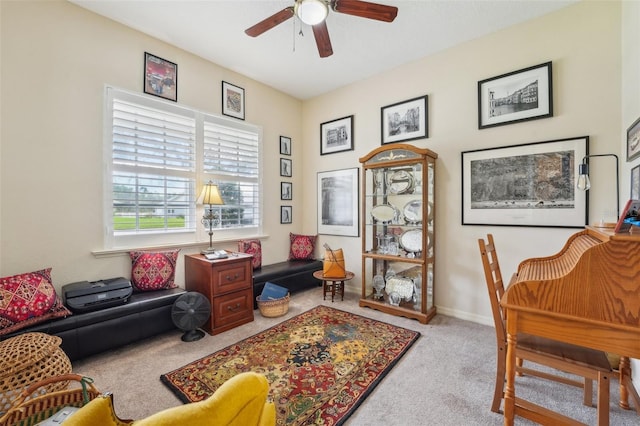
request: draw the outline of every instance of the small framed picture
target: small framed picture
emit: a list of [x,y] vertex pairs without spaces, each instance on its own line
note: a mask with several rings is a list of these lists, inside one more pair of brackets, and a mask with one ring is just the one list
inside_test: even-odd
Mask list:
[[280,158],[280,176],[287,177],[292,177],[292,160],[290,159]]
[[280,154],[282,155],[286,155],[290,156],[291,154],[291,138],[284,136],[280,136]]
[[[627,129],[627,161],[630,161],[640,156],[640,117]],[[632,197],[632,199],[638,199],[633,197]]]
[[631,169],[631,176],[630,195],[630,199],[636,200],[640,199],[640,164]]
[[487,79],[478,82],[478,125],[479,129],[537,119],[553,117],[552,72],[552,61]]
[[245,119],[245,94],[244,89],[224,81],[222,81],[222,114],[243,120]]
[[291,224],[292,222],[292,206],[281,206],[280,221],[281,224]]
[[420,97],[404,101],[381,108],[381,130],[382,138],[381,143],[383,144],[426,138],[428,137],[428,121],[427,117],[428,113],[427,95]]
[[281,200],[292,200],[292,183],[290,182],[281,182]]
[[177,64],[145,52],[144,57],[144,80],[143,84],[145,93],[149,94],[177,102]]
[[353,123],[354,115],[345,117],[327,122],[321,124],[320,128],[321,136],[321,144],[320,151],[321,155],[329,154],[343,151],[354,150],[353,129]]

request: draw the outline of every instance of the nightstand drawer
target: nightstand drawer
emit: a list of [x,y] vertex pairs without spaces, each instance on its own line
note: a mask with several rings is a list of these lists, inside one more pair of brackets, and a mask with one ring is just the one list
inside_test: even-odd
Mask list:
[[221,295],[227,293],[252,287],[252,276],[250,272],[250,268],[246,267],[251,263],[244,263],[236,263],[215,268],[213,272],[213,292],[214,296]]
[[252,288],[213,298],[213,311],[214,325],[215,329],[240,323],[248,322],[253,320],[253,292]]

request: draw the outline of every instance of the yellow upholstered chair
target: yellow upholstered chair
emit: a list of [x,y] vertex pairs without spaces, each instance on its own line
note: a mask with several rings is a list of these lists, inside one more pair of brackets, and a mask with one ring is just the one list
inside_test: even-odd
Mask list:
[[211,396],[206,400],[174,407],[161,411],[141,420],[129,421],[119,419],[114,413],[111,395],[107,395],[96,398],[72,415],[64,422],[64,426],[93,426],[97,425],[106,426],[165,426],[182,424],[192,426],[208,425],[225,426],[275,426],[275,405],[271,402],[267,402],[267,398],[269,387],[265,377],[254,372],[247,372],[235,376],[227,381]]

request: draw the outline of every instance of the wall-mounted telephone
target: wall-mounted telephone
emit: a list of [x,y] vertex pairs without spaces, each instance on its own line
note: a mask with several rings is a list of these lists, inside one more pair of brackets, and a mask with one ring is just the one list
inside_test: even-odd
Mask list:
[[209,260],[221,259],[228,258],[228,254],[227,251],[223,250],[217,250],[211,253],[204,253],[204,256]]

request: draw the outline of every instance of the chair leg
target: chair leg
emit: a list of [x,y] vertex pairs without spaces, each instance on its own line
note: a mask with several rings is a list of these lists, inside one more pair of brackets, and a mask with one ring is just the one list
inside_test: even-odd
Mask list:
[[597,393],[598,393],[597,397],[598,401],[597,406],[597,422],[598,426],[609,426],[609,409],[610,387],[610,378],[609,373],[600,372],[598,375],[597,386],[598,388]]
[[518,376],[520,377],[524,375],[525,374],[518,370],[523,367],[523,359],[519,358],[516,358],[516,376]]
[[494,395],[491,410],[493,412],[502,414],[500,408],[504,393],[505,380],[506,370],[506,349],[502,345],[498,345],[497,358],[496,377]]
[[591,379],[585,378],[584,381],[584,399],[583,401],[584,405],[592,407],[593,405],[593,382]]

